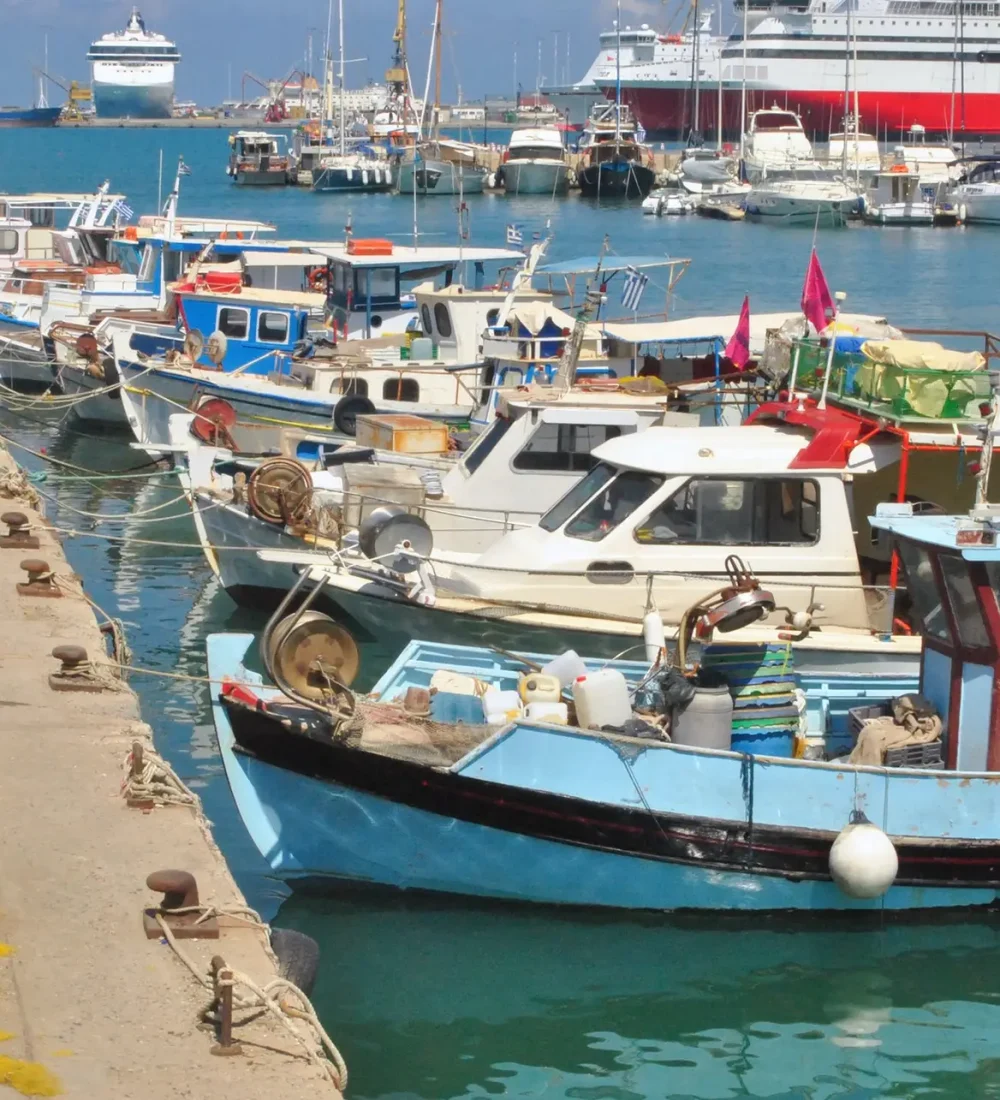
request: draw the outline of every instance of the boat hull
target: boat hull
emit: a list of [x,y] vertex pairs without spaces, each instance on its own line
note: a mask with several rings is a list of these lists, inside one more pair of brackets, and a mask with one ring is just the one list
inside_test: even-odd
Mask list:
[[274,186],[285,186],[288,182],[287,172],[283,170],[239,170],[234,173],[233,182],[239,186],[267,187]]
[[28,392],[60,391],[54,369],[37,329],[29,326],[7,323],[0,320],[0,383],[13,389]]
[[828,200],[769,193],[756,194],[751,190],[744,199],[746,215],[753,219],[793,222],[808,222],[812,224],[819,218],[821,224],[843,224],[849,218],[859,213],[860,203],[859,198]]
[[651,168],[633,161],[615,159],[584,167],[578,172],[578,180],[581,194],[599,198],[605,197],[644,198],[654,186],[655,174]]
[[364,168],[360,169],[339,167],[315,168],[312,173],[312,190],[317,192],[366,193],[377,193],[391,190],[395,183],[391,165],[381,164],[372,169]]
[[72,406],[73,417],[88,423],[115,427],[127,430],[129,426],[119,388],[105,394],[93,392],[103,390],[108,384],[103,377],[94,377],[81,368],[65,365],[58,370],[59,380],[64,393],[78,396],[80,400]]
[[486,169],[435,159],[422,159],[417,162],[404,162],[398,167],[397,186],[399,192],[404,194],[441,195],[475,194],[484,192]]
[[568,165],[560,163],[508,161],[503,167],[505,192],[509,195],[562,195],[568,192],[569,185],[568,176],[569,172]]

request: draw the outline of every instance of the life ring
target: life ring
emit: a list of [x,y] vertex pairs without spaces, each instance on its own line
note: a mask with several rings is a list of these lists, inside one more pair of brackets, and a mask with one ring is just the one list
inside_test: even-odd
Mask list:
[[912,626],[904,620],[898,617],[895,617],[892,623],[894,632],[909,636],[911,636],[914,632]]
[[324,293],[326,292],[328,285],[328,270],[324,267],[319,267],[310,272],[308,278],[308,283],[311,290]]
[[890,173],[897,174],[908,173],[908,167],[904,164],[893,164],[890,169]]

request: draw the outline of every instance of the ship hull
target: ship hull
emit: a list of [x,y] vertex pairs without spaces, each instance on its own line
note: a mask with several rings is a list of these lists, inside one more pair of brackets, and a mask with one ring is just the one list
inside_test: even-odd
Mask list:
[[0,128],[39,127],[50,127],[55,125],[59,118],[62,110],[61,106],[48,108],[0,109]]
[[[967,92],[963,98],[948,91],[867,90],[857,92],[861,131],[878,134],[881,140],[897,140],[916,123],[924,126],[929,136],[945,136],[953,130],[955,140],[1000,136],[1000,81],[996,92]],[[717,88],[702,88],[699,107],[699,125],[694,125],[693,95],[689,86],[650,85],[622,87],[622,100],[650,135],[682,139],[692,127],[713,138],[718,126]],[[776,104],[799,113],[808,136],[825,138],[842,128],[844,87],[824,89],[764,88],[747,86],[747,112]],[[728,86],[723,91],[723,135],[730,140],[738,140],[741,93],[739,87]],[[609,98],[614,98],[614,88],[604,89]]]
[[151,85],[127,85],[95,82],[93,86],[93,100],[97,118],[166,119],[172,115],[174,82]]

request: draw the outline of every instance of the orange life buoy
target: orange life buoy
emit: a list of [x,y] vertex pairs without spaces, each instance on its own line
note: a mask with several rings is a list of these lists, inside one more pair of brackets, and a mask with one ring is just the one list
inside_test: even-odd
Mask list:
[[913,629],[909,624],[899,617],[893,618],[893,625],[894,631],[906,635],[913,635]]
[[904,164],[894,164],[890,169],[890,173],[904,173],[908,172],[908,167]]
[[308,276],[308,284],[311,289],[318,292],[325,292],[328,285],[328,270],[324,267],[319,267],[310,272]]

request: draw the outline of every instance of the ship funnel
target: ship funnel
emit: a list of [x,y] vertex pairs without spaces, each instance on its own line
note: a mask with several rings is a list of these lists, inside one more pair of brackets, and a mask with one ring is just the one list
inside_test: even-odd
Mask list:
[[126,29],[130,31],[138,31],[145,32],[145,25],[140,11],[137,7],[133,7],[130,16],[128,24]]

